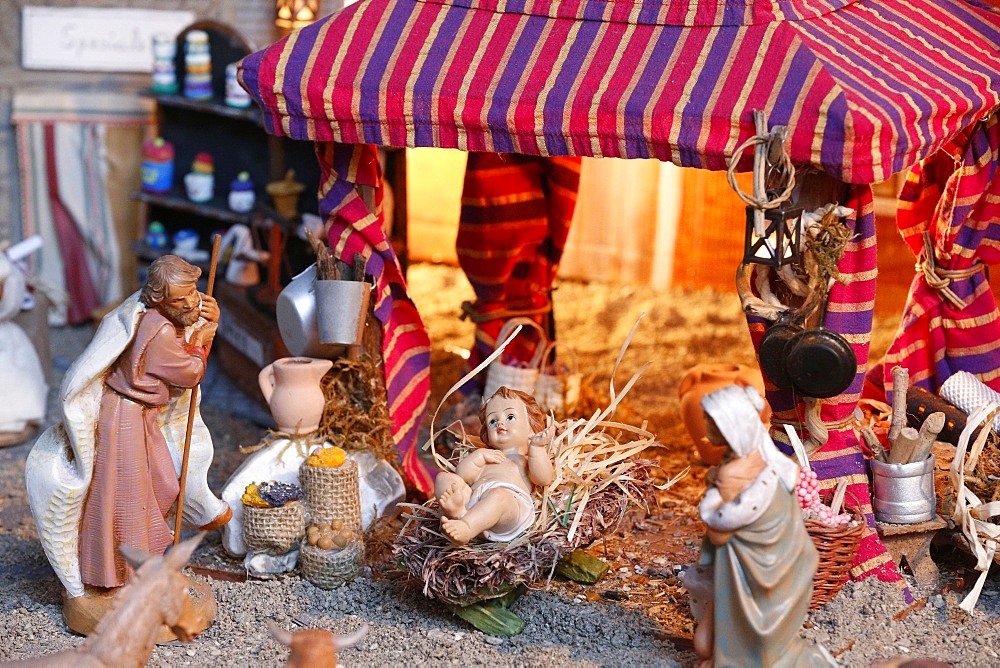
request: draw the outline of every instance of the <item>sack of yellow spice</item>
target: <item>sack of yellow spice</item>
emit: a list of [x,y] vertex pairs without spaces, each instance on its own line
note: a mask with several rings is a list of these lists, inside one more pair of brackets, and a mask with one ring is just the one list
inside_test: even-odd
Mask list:
[[321,448],[315,451],[307,457],[305,464],[309,466],[326,467],[338,467],[342,465],[346,459],[346,452],[342,449],[335,446]]
[[271,508],[280,507],[291,501],[302,500],[303,496],[302,490],[298,485],[276,481],[269,481],[258,484],[253,482],[247,485],[241,499],[244,506],[259,508]]

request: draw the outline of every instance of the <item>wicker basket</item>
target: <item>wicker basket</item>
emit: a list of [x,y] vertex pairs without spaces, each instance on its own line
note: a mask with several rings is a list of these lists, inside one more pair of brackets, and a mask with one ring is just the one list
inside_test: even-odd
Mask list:
[[539,367],[542,357],[548,345],[548,340],[543,328],[530,318],[521,317],[511,319],[505,322],[496,338],[498,345],[509,337],[517,325],[536,328],[540,335],[540,340],[532,357],[525,367],[504,364],[500,358],[496,358],[488,367],[483,392],[484,399],[488,399],[502,386],[525,392],[530,395],[534,394],[539,374]]
[[277,556],[290,552],[304,535],[305,531],[303,504],[299,501],[290,501],[282,506],[273,508],[262,508],[244,505],[243,537],[249,552],[265,553]]
[[835,527],[828,526],[816,520],[810,519],[805,520],[806,529],[813,541],[819,556],[819,560],[814,580],[813,592],[809,610],[817,609],[834,598],[846,582],[865,528],[865,519],[856,508],[845,508],[845,512],[850,512],[855,522],[854,527],[849,524]]
[[298,562],[298,566],[303,577],[315,586],[324,589],[331,589],[344,583],[352,581],[359,573],[364,550],[363,544],[359,539],[348,543],[344,548],[337,550],[324,550],[303,541]]
[[357,462],[349,457],[338,467],[312,466],[303,462],[299,470],[300,481],[308,508],[309,519],[311,524],[330,523],[338,519],[343,521],[346,526],[361,527],[360,491]]
[[546,348],[543,354],[541,366],[534,393],[535,398],[545,412],[553,411],[557,416],[573,409],[579,400],[582,379],[575,351],[568,347],[562,349],[568,351],[571,359],[571,364],[567,365],[567,370],[560,372],[554,367],[548,365],[548,361],[559,342],[552,341]]

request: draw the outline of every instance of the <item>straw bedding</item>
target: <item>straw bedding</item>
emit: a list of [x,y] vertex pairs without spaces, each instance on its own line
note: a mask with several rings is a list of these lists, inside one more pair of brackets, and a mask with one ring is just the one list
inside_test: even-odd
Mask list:
[[[435,499],[421,505],[404,504],[404,524],[392,547],[397,562],[409,575],[422,581],[425,596],[456,605],[465,605],[502,596],[519,584],[537,588],[544,585],[552,576],[559,560],[575,548],[584,547],[614,531],[631,507],[647,504],[653,495],[652,462],[638,459],[654,442],[654,435],[643,428],[612,420],[622,400],[642,373],[641,368],[618,394],[612,383],[608,407],[595,411],[589,419],[565,419],[555,423],[555,435],[548,447],[555,469],[555,479],[543,489],[535,488],[536,519],[526,532],[509,543],[479,540],[463,546],[453,545],[440,531],[440,512]],[[433,451],[440,468],[453,470],[457,461],[474,447],[466,438],[447,460]],[[682,477],[683,473],[658,488],[663,489]],[[434,450],[433,437],[427,445]]]

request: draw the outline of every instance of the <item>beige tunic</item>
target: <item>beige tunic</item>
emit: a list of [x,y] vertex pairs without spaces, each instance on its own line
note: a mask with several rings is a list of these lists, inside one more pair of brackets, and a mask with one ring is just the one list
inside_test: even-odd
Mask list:
[[130,569],[117,548],[123,544],[161,555],[171,543],[174,536],[166,518],[178,495],[179,485],[170,453],[158,423],[159,411],[168,404],[172,387],[191,388],[203,380],[205,361],[187,349],[173,324],[156,309],[150,309],[141,319],[134,341],[110,368],[105,383],[97,426],[94,473],[84,506],[80,530],[80,563],[83,582],[92,586],[113,587],[124,585],[129,578]]

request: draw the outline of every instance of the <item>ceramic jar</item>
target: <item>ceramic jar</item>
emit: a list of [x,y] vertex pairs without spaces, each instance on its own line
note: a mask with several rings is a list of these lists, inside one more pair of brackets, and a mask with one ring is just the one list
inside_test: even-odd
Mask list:
[[320,382],[323,377],[333,364],[332,360],[304,357],[285,357],[277,360],[262,369],[258,378],[260,388],[279,431],[289,434],[304,435],[314,431],[319,427],[326,401]]
[[231,184],[228,196],[228,204],[230,209],[235,212],[242,213],[248,213],[253,209],[255,202],[255,196],[254,185],[250,178],[250,173],[242,170]]
[[154,193],[167,193],[172,189],[173,183],[174,161],[174,146],[160,136],[143,144],[142,149],[141,182],[143,191]]
[[[736,364],[711,363],[697,365],[688,370],[682,378],[678,391],[680,402],[680,411],[685,428],[696,446],[699,456],[706,464],[715,465],[720,463],[726,447],[713,445],[707,441],[705,419],[701,403],[702,396],[725,386],[735,384],[742,387],[755,386],[764,396],[764,382],[759,368]],[[770,409],[766,405],[761,417],[766,423],[770,418]]]
[[152,69],[152,82],[151,86],[152,92],[159,94],[174,94],[178,90],[175,65],[176,43],[173,35],[163,34],[154,34],[152,38],[153,64]]
[[238,63],[234,62],[226,66],[225,93],[225,105],[237,108],[246,108],[250,106],[252,101],[249,95],[241,86],[238,79]]
[[213,98],[212,71],[211,57],[208,33],[202,30],[192,30],[187,33],[185,41],[185,73],[183,94],[187,97],[198,100],[204,100]]
[[211,201],[214,196],[214,161],[212,156],[204,151],[197,154],[192,166],[192,171],[185,175],[184,182],[188,198],[192,201],[198,203],[205,203]]

